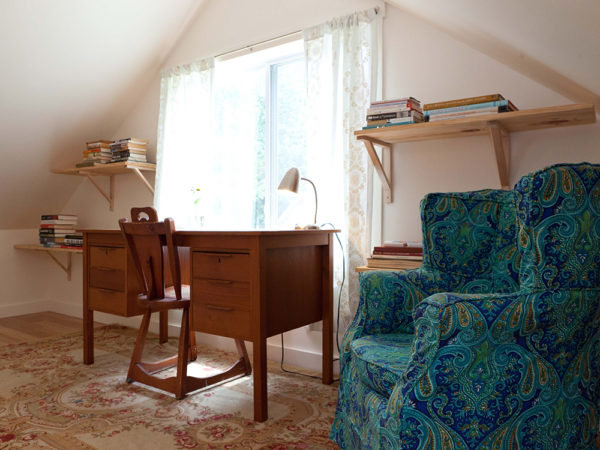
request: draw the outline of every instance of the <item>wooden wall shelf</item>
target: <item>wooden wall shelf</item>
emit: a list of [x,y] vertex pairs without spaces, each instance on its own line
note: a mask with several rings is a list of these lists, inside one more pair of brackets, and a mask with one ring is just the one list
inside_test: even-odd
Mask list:
[[[59,266],[67,275],[67,280],[71,281],[72,258],[72,254],[76,253],[80,254],[84,253],[82,249],[77,249],[54,247],[45,247],[38,244],[17,244],[13,247],[17,249],[35,251],[42,251],[48,254]],[[53,253],[65,253],[67,256],[67,263],[63,264]]]
[[[539,129],[596,123],[594,104],[574,104],[567,105],[501,113],[494,113],[467,118],[451,119],[442,121],[403,125],[355,131],[356,138],[363,141],[376,171],[382,183],[384,191],[384,200],[388,203],[392,201],[391,158],[392,145],[398,143],[462,137],[478,135],[488,135],[494,152],[501,186],[505,189],[509,189],[510,145],[510,133]],[[374,145],[382,146],[384,156],[383,164],[375,150]]]
[[[138,178],[148,189],[154,195],[154,188],[142,173],[142,171],[147,171],[156,172],[156,165],[151,163],[131,162],[117,162],[119,163],[100,164],[88,167],[60,169],[54,170],[51,172],[58,174],[84,176],[88,177],[90,181],[109,203],[110,212],[114,210],[114,176],[117,175],[131,173],[135,174]],[[95,176],[109,176],[109,192],[107,193],[94,179]]]

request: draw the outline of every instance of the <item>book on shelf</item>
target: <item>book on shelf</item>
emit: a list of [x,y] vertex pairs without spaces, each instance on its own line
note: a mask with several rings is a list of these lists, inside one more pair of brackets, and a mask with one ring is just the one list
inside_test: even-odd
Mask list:
[[423,254],[423,249],[416,247],[389,247],[377,246],[373,248],[373,255],[409,255],[418,256]]
[[409,117],[414,116],[423,117],[422,113],[416,110],[398,110],[396,111],[388,112],[384,113],[368,114],[367,117],[367,121],[372,120],[393,119]]
[[60,245],[60,248],[71,249],[81,249],[84,247],[81,245],[77,245],[67,244],[65,243]]
[[396,105],[388,106],[381,108],[375,108],[371,107],[367,109],[367,117],[372,116],[389,113],[421,112],[421,107],[416,107],[413,105],[409,104],[407,105]]
[[506,99],[500,94],[490,94],[481,96],[464,98],[434,103],[424,104],[423,109],[424,111],[467,105],[474,104],[504,100]]
[[40,221],[41,226],[42,225],[68,225],[73,226],[77,225],[77,219],[73,220],[74,219],[55,219],[47,220],[45,219]]
[[422,123],[422,120],[415,120],[415,118],[411,117],[409,117],[400,122],[388,123],[383,124],[379,125],[368,125],[362,128],[363,130],[379,128],[385,127],[396,126],[409,125],[411,124]]
[[367,126],[375,126],[388,124],[411,123],[418,123],[423,121],[422,117],[419,118],[410,116],[408,117],[394,118],[390,119],[372,120],[367,120]]
[[371,268],[394,269],[399,270],[403,270],[417,268],[421,266],[422,262],[421,260],[391,260],[371,258],[367,258],[367,267]]
[[383,242],[383,246],[386,247],[418,247],[422,248],[423,247],[422,242],[403,241],[399,240],[388,240]]
[[431,116],[450,113],[465,111],[477,110],[486,108],[497,107],[507,107],[508,110],[518,110],[509,100],[501,100],[499,101],[495,101],[472,104],[452,107],[435,109],[431,110],[424,111],[424,116]]
[[77,215],[65,214],[42,214],[40,217],[41,220],[70,220],[75,221],[79,220]]
[[497,113],[508,112],[508,110],[501,110],[497,107],[496,110],[488,111],[468,111],[456,113],[429,116],[427,122],[433,122],[440,121],[452,119],[464,118],[475,117],[485,115],[495,114]]
[[410,104],[420,106],[420,101],[413,97],[405,97],[405,98],[385,100],[371,102],[371,107],[383,107],[394,104]]
[[105,140],[99,139],[97,140],[87,141],[85,146],[89,149],[94,148],[108,148],[113,141],[111,140]]
[[380,254],[372,253],[371,256],[372,259],[376,259],[397,260],[422,260],[422,254],[417,253],[413,254]]

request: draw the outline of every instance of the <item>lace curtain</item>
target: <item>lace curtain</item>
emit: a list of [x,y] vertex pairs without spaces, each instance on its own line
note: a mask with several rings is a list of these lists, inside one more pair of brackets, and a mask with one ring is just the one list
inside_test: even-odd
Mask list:
[[193,228],[200,222],[199,211],[189,207],[199,198],[200,186],[195,185],[199,168],[203,167],[206,161],[206,152],[202,151],[210,140],[205,134],[208,129],[211,119],[211,104],[214,63],[212,58],[164,71],[161,75],[160,102],[157,141],[157,166],[154,203],[160,217],[175,217],[177,229]]
[[[329,221],[342,230],[340,236],[346,252],[346,280],[340,301],[340,330],[345,329],[353,317],[359,300],[358,278],[354,272],[355,267],[362,265],[370,250],[369,188],[368,158],[362,144],[354,138],[353,132],[363,126],[365,112],[378,89],[380,51],[381,15],[374,8],[330,21],[324,24],[304,30],[307,82],[308,138],[308,167],[307,176],[315,181],[318,189],[326,195],[319,195],[322,206],[321,221]],[[335,285],[338,292],[342,275],[342,258],[338,251],[335,257]]]

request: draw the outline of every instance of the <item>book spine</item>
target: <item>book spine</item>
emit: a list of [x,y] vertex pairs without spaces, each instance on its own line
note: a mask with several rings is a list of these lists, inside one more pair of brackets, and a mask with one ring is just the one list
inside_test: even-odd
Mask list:
[[384,113],[373,114],[367,115],[367,120],[376,120],[391,119],[407,117],[423,117],[421,113],[415,110],[403,110],[399,111]]
[[474,115],[486,113],[502,112],[502,111],[506,110],[507,106],[502,106],[498,107],[492,107],[469,110],[451,112],[440,114],[429,115],[430,120],[434,118],[447,117],[451,117],[459,115],[464,116]]
[[394,126],[408,125],[410,124],[419,123],[419,121],[415,121],[411,116],[410,118],[406,118],[406,121],[400,122],[391,123],[387,123],[382,125],[368,125],[362,128],[363,130],[370,129],[387,127]]
[[487,115],[505,112],[504,110],[500,111],[491,111],[468,113],[464,113],[460,114],[456,113],[455,114],[443,115],[429,116],[429,122],[433,122],[438,121],[454,119],[474,117],[474,116]]
[[493,94],[489,95],[459,99],[443,102],[425,104],[423,108],[425,110],[431,110],[435,109],[452,107],[488,102],[495,101],[504,100],[504,97],[500,94]]
[[414,107],[410,104],[406,105],[392,105],[384,107],[372,108],[368,108],[366,114],[371,115],[389,113],[393,113],[409,111],[420,111],[420,109]]
[[499,107],[508,105],[508,100],[501,100],[499,101],[487,102],[475,104],[458,106],[455,107],[443,108],[427,111],[423,113],[427,116],[429,116],[450,113],[462,111],[467,111],[480,109],[492,107]]

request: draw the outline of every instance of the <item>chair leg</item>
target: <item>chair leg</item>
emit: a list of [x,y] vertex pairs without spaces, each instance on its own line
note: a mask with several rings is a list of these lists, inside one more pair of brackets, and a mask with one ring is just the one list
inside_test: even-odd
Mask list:
[[235,342],[238,354],[243,361],[244,363],[244,367],[245,373],[246,375],[250,375],[252,371],[251,365],[246,348],[245,343],[244,341],[239,339],[235,339]]
[[187,377],[187,371],[188,359],[190,355],[189,348],[190,335],[189,326],[189,308],[184,308],[182,312],[182,318],[179,341],[177,369],[176,382],[176,390],[175,395],[177,399],[181,399],[185,397],[186,392],[185,385]]
[[141,359],[144,347],[146,336],[148,332],[149,325],[151,316],[151,313],[148,309],[144,314],[139,329],[131,359],[127,377],[127,383],[131,383],[135,380],[133,379],[134,373],[134,369],[137,363],[141,362]]
[[191,325],[189,331],[190,338],[189,343],[190,341],[189,354],[189,361],[195,361],[197,358],[197,353],[196,340],[195,331],[191,329]]

